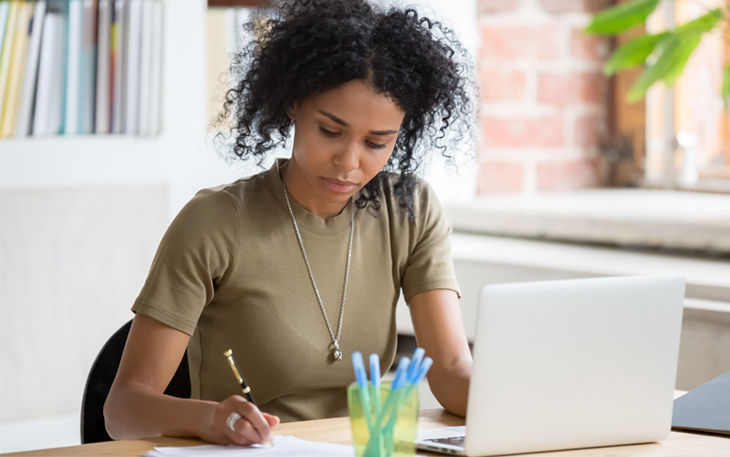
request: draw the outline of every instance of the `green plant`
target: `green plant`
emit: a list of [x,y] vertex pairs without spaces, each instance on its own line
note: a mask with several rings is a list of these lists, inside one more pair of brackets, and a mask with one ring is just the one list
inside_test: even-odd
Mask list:
[[[644,70],[629,90],[628,101],[634,102],[643,98],[647,90],[657,81],[663,81],[670,86],[682,72],[688,59],[699,43],[703,34],[722,27],[723,20],[727,20],[730,10],[724,12],[719,7],[695,19],[673,29],[656,34],[643,34],[634,38],[616,49],[604,66],[604,73],[608,76],[625,69],[645,65]],[[596,14],[584,32],[591,34],[615,35],[645,22],[646,18],[657,8],[661,0],[634,0],[613,6]],[[724,70],[722,89],[722,96],[727,104],[730,97],[730,64]]]

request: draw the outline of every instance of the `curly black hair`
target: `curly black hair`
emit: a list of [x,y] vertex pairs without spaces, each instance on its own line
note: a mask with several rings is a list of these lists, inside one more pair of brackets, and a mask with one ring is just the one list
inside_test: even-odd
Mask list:
[[417,13],[414,9],[382,8],[362,0],[284,0],[269,8],[259,10],[245,27],[252,39],[235,57],[230,71],[236,83],[226,94],[222,113],[218,117],[218,123],[225,123],[232,116],[233,154],[240,159],[255,159],[259,167],[270,151],[287,143],[293,122],[285,113],[289,107],[309,96],[324,92],[356,79],[365,80],[377,90],[392,98],[405,115],[392,155],[383,170],[366,185],[355,203],[361,210],[370,204],[375,211],[380,208],[379,196],[382,183],[387,185],[385,172],[395,172],[392,186],[400,207],[413,217],[413,190],[416,184],[415,172],[428,152],[436,149],[452,164],[455,150],[471,150],[474,138],[476,88],[468,55],[450,29]]

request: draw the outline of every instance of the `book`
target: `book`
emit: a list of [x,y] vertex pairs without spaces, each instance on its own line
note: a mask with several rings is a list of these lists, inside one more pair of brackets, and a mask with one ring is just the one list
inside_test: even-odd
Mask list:
[[128,8],[125,46],[126,50],[126,107],[125,105],[126,115],[125,123],[126,129],[126,133],[135,135],[139,133],[140,77],[141,44],[142,24],[142,0],[128,0],[127,4]]
[[111,45],[113,0],[100,0],[98,7],[97,63],[96,80],[95,133],[100,134],[110,133],[111,129],[111,114],[110,110],[111,102],[112,77],[111,72]]
[[0,125],[2,125],[4,101],[5,97],[12,53],[13,43],[14,45],[17,12],[20,5],[20,1],[14,0],[9,3],[5,29],[2,49],[0,49]]
[[79,118],[78,133],[85,134],[93,133],[94,129],[94,118],[96,74],[96,54],[97,24],[97,0],[83,0],[82,5],[82,23],[80,57],[79,82]]
[[112,24],[111,61],[112,85],[110,90],[111,100],[111,124],[113,133],[122,133],[126,131],[125,125],[126,115],[125,105],[126,103],[126,80],[125,76],[126,70],[126,48],[125,44],[126,28],[126,0],[114,0]]
[[66,83],[64,101],[64,115],[63,134],[68,135],[73,135],[79,133],[80,77],[81,59],[83,7],[82,0],[69,0],[68,7],[68,15],[67,38],[66,43],[67,47],[66,70]]
[[50,3],[48,10],[44,18],[43,33],[41,46],[36,98],[33,121],[33,136],[53,135],[60,134],[62,126],[63,98],[65,57],[64,52],[66,35],[64,14],[59,10],[53,10]]
[[6,90],[6,94],[3,108],[2,123],[0,126],[0,137],[5,138],[14,135],[19,110],[20,94],[22,90],[22,83],[25,67],[29,38],[30,26],[34,5],[32,2],[21,2],[16,19],[15,36],[13,44]]
[[0,60],[1,58],[1,54],[5,33],[10,6],[10,0],[4,0],[0,2]]
[[20,106],[20,110],[14,136],[28,136],[31,132],[33,111],[37,85],[38,66],[39,60],[41,39],[43,31],[44,19],[46,8],[46,0],[38,0],[35,4],[33,15],[31,22],[31,33],[21,97]]
[[138,133],[141,135],[147,135],[149,131],[150,97],[151,85],[151,64],[152,52],[151,45],[152,23],[152,4],[151,0],[142,1],[141,17],[140,52],[139,79],[139,110]]
[[161,0],[152,0],[152,26],[151,45],[152,51],[150,79],[150,109],[148,134],[155,135],[159,133],[161,124],[160,120],[162,88],[162,75],[163,11],[163,6]]

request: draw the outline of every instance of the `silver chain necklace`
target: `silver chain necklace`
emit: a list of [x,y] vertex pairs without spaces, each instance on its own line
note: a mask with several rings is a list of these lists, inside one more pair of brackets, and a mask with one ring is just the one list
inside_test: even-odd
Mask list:
[[[283,169],[282,181],[284,189],[284,194],[289,212],[292,220],[297,238],[317,300],[325,321],[329,333],[332,340],[333,350],[332,354],[335,361],[342,361],[342,353],[339,344],[342,328],[347,288],[349,272],[354,228],[354,209],[350,209],[351,215],[350,232],[344,283],[339,321],[336,338],[333,332],[330,324],[312,272],[302,240],[296,219],[292,210],[287,190],[285,177],[288,164]],[[352,202],[351,198],[348,204]]]

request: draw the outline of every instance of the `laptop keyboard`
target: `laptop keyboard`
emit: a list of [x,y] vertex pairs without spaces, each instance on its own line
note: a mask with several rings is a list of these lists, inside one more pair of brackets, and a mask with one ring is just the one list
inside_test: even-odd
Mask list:
[[422,440],[428,442],[433,442],[443,444],[460,447],[464,447],[465,441],[465,436],[456,436],[456,437],[428,439]]

